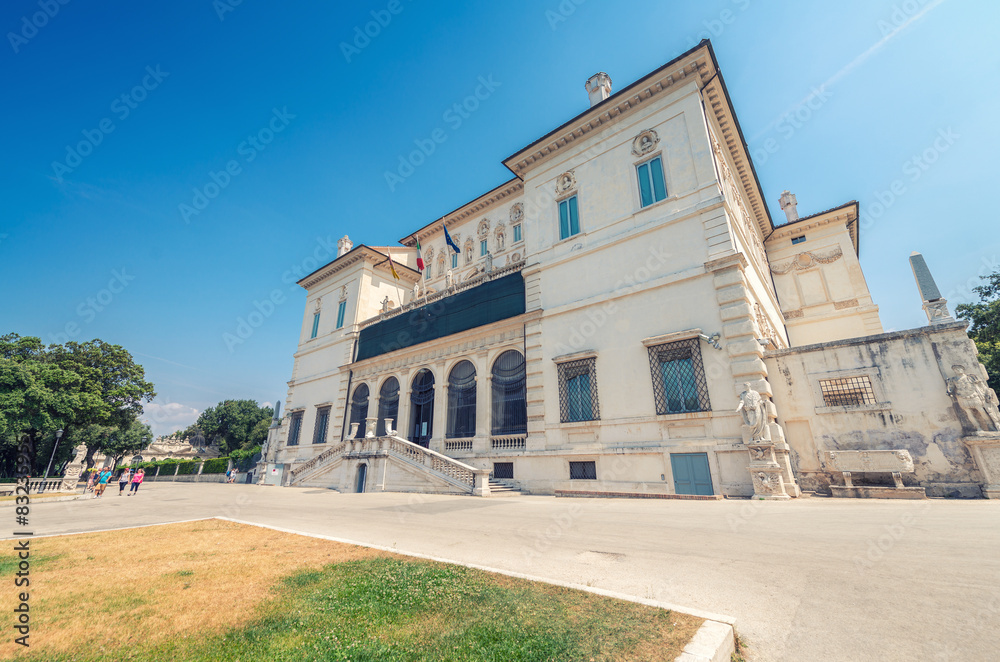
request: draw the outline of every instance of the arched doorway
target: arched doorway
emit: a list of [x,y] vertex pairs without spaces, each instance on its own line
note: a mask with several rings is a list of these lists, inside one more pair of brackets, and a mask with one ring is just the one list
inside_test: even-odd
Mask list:
[[492,414],[491,435],[508,435],[523,434],[527,433],[526,418],[526,379],[524,358],[517,350],[509,350],[502,353],[495,361],[492,368]]
[[454,366],[449,375],[448,384],[448,400],[446,438],[467,438],[474,437],[476,432],[476,370],[473,364],[467,360],[463,360]]
[[378,416],[377,429],[377,436],[383,436],[386,434],[385,423],[385,419],[390,418],[394,420],[394,429],[399,429],[398,413],[399,395],[399,381],[394,377],[389,377],[382,385],[379,392]]
[[421,369],[414,378],[411,389],[411,408],[410,441],[427,448],[433,432],[432,428],[434,397],[434,375],[427,369]]
[[359,424],[354,438],[363,438],[365,434],[366,418],[368,416],[369,400],[369,387],[365,384],[361,384],[355,389],[353,397],[351,401],[351,411],[350,424],[357,423]]
[[366,488],[367,464],[363,463],[359,465],[358,470],[356,486],[356,493],[364,493]]

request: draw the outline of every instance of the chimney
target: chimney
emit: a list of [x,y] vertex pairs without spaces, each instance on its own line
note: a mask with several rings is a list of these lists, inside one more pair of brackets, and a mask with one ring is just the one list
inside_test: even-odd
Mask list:
[[786,215],[787,222],[790,223],[798,220],[797,205],[797,200],[795,195],[790,193],[788,190],[785,190],[779,200],[780,207]]
[[353,243],[346,234],[345,236],[338,241],[338,258],[344,255],[349,252],[353,249]]
[[611,94],[612,82],[608,74],[603,72],[599,72],[587,80],[585,86],[588,93],[591,107],[594,106],[608,98]]

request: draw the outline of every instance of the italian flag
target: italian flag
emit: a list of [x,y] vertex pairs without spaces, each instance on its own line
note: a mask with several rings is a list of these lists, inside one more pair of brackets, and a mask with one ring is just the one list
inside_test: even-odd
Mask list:
[[424,262],[421,253],[421,247],[419,243],[419,240],[415,238],[417,251],[417,264],[418,270],[422,272],[424,269]]

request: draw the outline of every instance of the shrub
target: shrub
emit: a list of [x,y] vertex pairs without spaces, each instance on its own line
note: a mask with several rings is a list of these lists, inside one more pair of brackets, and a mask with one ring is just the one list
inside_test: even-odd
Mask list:
[[204,466],[202,470],[202,474],[219,474],[224,473],[228,470],[229,457],[221,457],[219,458],[211,459],[204,461]]
[[197,474],[197,468],[200,463],[201,462],[194,460],[179,463],[179,467],[177,473],[179,475],[186,475]]

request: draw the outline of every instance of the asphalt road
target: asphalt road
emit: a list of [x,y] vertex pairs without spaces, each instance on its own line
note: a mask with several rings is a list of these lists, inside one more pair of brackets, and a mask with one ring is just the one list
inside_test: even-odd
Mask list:
[[[32,528],[36,535],[63,534],[217,516],[355,541],[611,590],[735,617],[739,634],[750,647],[751,660],[1000,660],[1000,501],[896,501],[811,498],[786,502],[575,499],[544,497],[489,498],[391,494],[339,494],[326,489],[146,482],[135,497],[120,497],[112,490],[102,499],[32,504]],[[8,512],[9,531],[15,530],[13,508],[0,506],[0,519]]]

